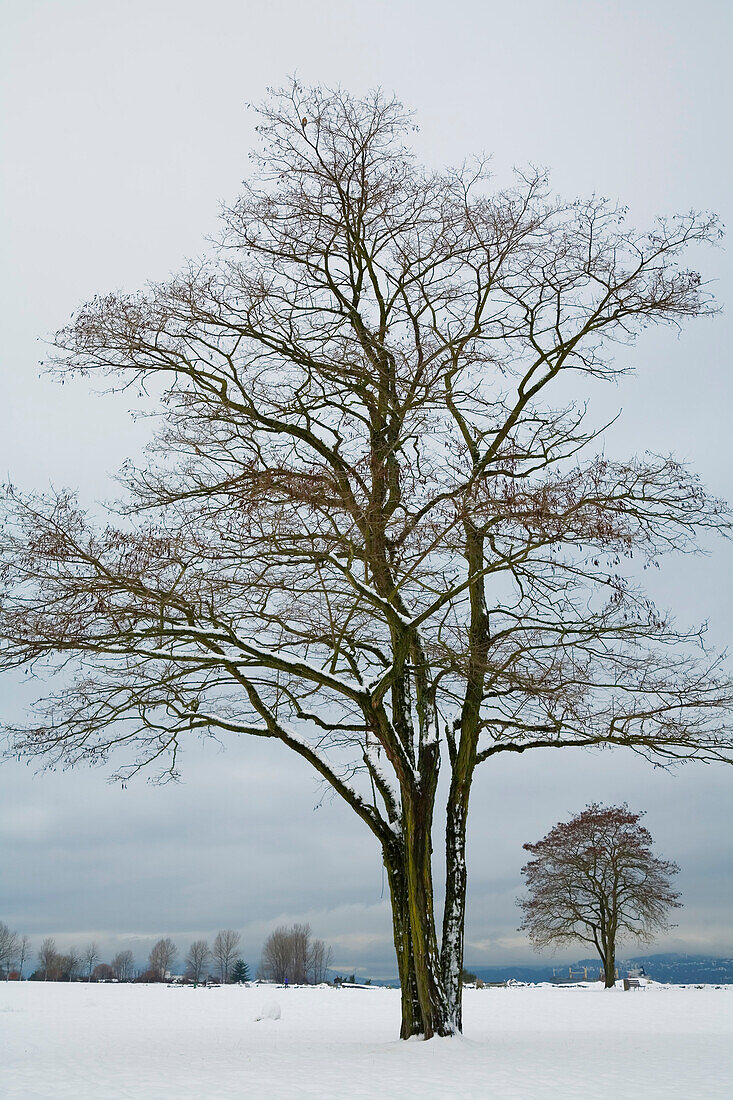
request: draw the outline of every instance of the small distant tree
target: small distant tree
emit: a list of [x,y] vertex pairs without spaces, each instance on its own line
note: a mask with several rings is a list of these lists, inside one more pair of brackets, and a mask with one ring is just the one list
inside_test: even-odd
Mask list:
[[193,942],[190,947],[185,959],[186,969],[186,976],[192,981],[198,983],[205,979],[208,965],[211,958],[211,951],[208,944],[205,940],[200,939]]
[[311,925],[295,923],[290,928],[279,925],[264,943],[259,972],[261,976],[280,983],[307,984],[310,980],[316,983],[324,980],[331,963],[331,949],[321,940],[311,941]]
[[239,948],[241,937],[238,932],[229,929],[219,931],[214,941],[212,952],[213,957],[216,963],[220,981],[227,983],[230,979],[230,970],[240,956]]
[[158,972],[150,968],[148,968],[140,973],[134,980],[135,983],[151,983],[158,982],[160,979],[158,975]]
[[284,926],[278,926],[267,938],[264,944],[258,973],[260,977],[280,983],[289,980],[291,948],[289,930]]
[[168,936],[156,942],[151,951],[148,959],[149,970],[155,977],[151,980],[164,981],[178,953],[175,944]]
[[330,967],[332,959],[332,952],[330,946],[327,946],[323,940],[316,939],[310,946],[308,956],[308,967],[311,979],[314,985],[325,981],[327,976],[327,972]]
[[82,959],[86,976],[88,981],[92,980],[93,971],[96,965],[100,960],[99,951],[96,942],[90,942],[83,950],[82,955]]
[[0,975],[7,977],[13,961],[17,956],[19,949],[19,940],[17,932],[12,931],[4,922],[0,922]]
[[114,972],[114,976],[120,981],[126,982],[131,981],[134,976],[134,957],[131,950],[125,950],[116,954],[111,963]]
[[81,974],[84,960],[82,955],[73,947],[65,953],[57,955],[55,968],[53,974],[54,980],[71,982],[77,980]]
[[23,980],[23,970],[25,962],[30,954],[31,947],[30,938],[26,935],[24,935],[20,938],[17,957],[19,980]]
[[280,983],[297,983],[300,975],[307,969],[307,949],[311,926],[295,924],[290,928],[281,925],[273,931],[267,939],[263,947],[260,969],[261,976]]
[[16,958],[19,948],[19,939],[17,933],[10,930],[6,923],[0,922],[0,975],[7,977],[10,971],[12,962]]
[[289,980],[296,984],[308,984],[308,969],[310,949],[310,936],[311,932],[310,924],[293,924],[290,934],[291,944],[291,971]]
[[111,981],[115,976],[115,972],[112,966],[106,963],[98,963],[94,968],[91,977],[92,980],[96,982],[101,981]]
[[603,965],[606,988],[613,987],[615,978],[616,946],[620,939],[628,937],[649,941],[657,931],[667,929],[667,910],[680,907],[679,896],[672,888],[669,878],[680,870],[675,863],[660,859],[653,854],[651,833],[639,823],[644,813],[632,813],[627,805],[605,807],[593,802],[567,822],[559,823],[539,842],[523,846],[533,857],[522,869],[529,895],[518,902],[524,914],[521,930],[527,931],[535,949],[579,940],[596,948]]
[[230,979],[232,983],[238,983],[245,982],[250,980],[250,975],[249,968],[246,962],[240,958],[234,964],[231,971]]
[[38,969],[44,981],[51,980],[55,980],[55,974],[58,969],[59,954],[56,948],[55,941],[52,937],[46,937],[43,941],[38,954]]

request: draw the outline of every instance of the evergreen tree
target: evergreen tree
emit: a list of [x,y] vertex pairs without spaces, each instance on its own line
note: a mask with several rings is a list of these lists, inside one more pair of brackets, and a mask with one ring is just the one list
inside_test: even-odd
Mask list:
[[234,983],[240,983],[250,980],[250,974],[248,965],[244,960],[238,959],[232,968],[230,975],[230,981]]

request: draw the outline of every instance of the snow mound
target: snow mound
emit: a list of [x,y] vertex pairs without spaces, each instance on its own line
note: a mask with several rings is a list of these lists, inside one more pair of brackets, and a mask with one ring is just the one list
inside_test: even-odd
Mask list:
[[262,1009],[260,1015],[254,1018],[257,1021],[268,1019],[273,1020],[279,1020],[281,1017],[281,1009],[279,1005],[276,1001],[270,1001],[265,1004]]

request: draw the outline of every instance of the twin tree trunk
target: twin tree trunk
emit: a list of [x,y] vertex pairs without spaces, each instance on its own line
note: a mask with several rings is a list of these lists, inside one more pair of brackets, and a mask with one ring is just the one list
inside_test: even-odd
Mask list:
[[433,801],[432,793],[406,805],[403,815],[403,835],[382,848],[390,889],[394,937],[401,989],[401,1039],[452,1035],[462,1031],[462,1005],[463,933],[466,891],[465,846],[465,815],[460,808],[449,805],[446,831],[447,869],[442,945],[439,950],[433,900],[431,828]]
[[[400,834],[382,846],[384,863],[388,873],[391,894],[394,936],[402,994],[401,1038],[448,1036],[462,1031],[462,981],[466,895],[466,828],[470,790],[476,761],[482,691],[487,660],[488,618],[482,581],[469,584],[471,649],[466,691],[458,727],[458,745],[451,741],[451,780],[446,809],[445,855],[446,881],[441,945],[439,950],[435,918],[432,870],[432,824],[440,761],[438,749],[428,736],[420,754],[417,785],[402,784],[402,817]],[[467,527],[467,554],[473,577],[481,577],[483,538]],[[423,731],[431,725],[427,686],[416,672],[417,706]],[[414,668],[421,668],[422,654],[418,652]]]

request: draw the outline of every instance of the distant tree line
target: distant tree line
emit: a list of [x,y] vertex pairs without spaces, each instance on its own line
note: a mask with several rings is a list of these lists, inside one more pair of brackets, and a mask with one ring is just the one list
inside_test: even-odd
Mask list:
[[[616,952],[620,939],[636,939],[649,943],[657,932],[669,929],[668,913],[681,905],[670,879],[679,871],[677,864],[654,855],[652,834],[640,824],[643,813],[633,813],[626,804],[610,806],[591,803],[569,820],[557,823],[540,841],[523,845],[532,857],[522,869],[528,894],[517,900],[524,915],[521,927],[536,950],[576,941],[584,942],[597,950],[606,987],[613,987],[616,977]],[[121,951],[108,963],[102,962],[96,942],[90,942],[80,952],[71,947],[65,954],[58,951],[52,937],[45,938],[42,943],[31,979],[49,981],[125,981],[160,982],[171,978],[178,955],[177,945],[168,937],[157,940],[148,957],[147,968],[137,971],[131,950]],[[332,959],[331,947],[313,937],[309,923],[279,926],[266,938],[257,977],[283,984],[318,984],[326,980]],[[249,968],[243,960],[238,931],[220,929],[211,946],[203,938],[193,941],[184,957],[184,979],[196,983],[214,980],[224,983],[249,981]],[[0,922],[0,978],[23,978],[23,968],[30,955],[30,941]],[[462,968],[459,981],[476,984],[476,975]]]
[[[132,950],[121,950],[108,962],[102,960],[97,943],[92,940],[80,950],[72,947],[64,951],[59,950],[53,937],[45,937],[36,956],[36,965],[29,978],[37,981],[72,982],[76,981],[161,982],[169,980],[179,959],[179,948],[169,936],[161,938],[153,945],[144,967],[138,967]],[[331,949],[321,940],[313,938],[309,924],[295,924],[290,928],[278,927],[265,942],[258,974],[263,978],[289,984],[319,983],[325,981],[331,961]],[[250,969],[242,957],[240,932],[230,929],[218,931],[211,945],[204,938],[193,941],[183,956],[183,979],[197,984],[212,981],[231,983],[250,981]],[[32,955],[30,938],[13,931],[0,921],[0,980],[23,980],[25,969]]]
[[[170,937],[158,939],[149,953],[146,966],[138,967],[132,951],[128,949],[120,951],[108,962],[102,960],[97,943],[92,941],[80,950],[72,946],[65,951],[58,950],[54,937],[45,937],[35,957],[35,968],[29,976],[30,980],[45,981],[80,981],[155,982],[169,980],[179,955],[178,948]],[[184,955],[184,978],[194,982],[213,980],[226,983],[246,981],[250,978],[249,966],[242,958],[240,947],[241,935],[228,928],[218,932],[211,947],[206,940],[195,940]],[[29,937],[11,930],[5,922],[0,922],[0,980],[23,980],[33,954]]]

